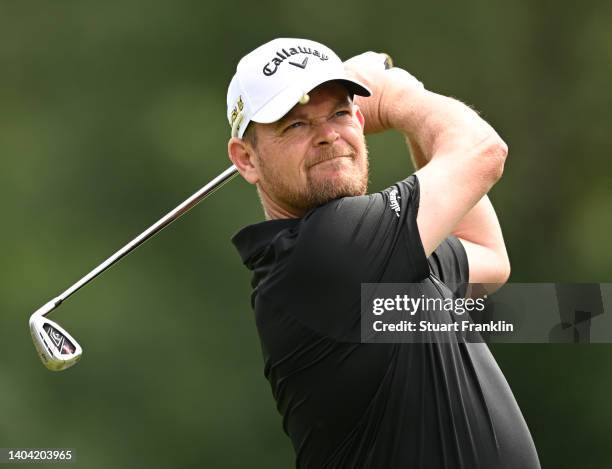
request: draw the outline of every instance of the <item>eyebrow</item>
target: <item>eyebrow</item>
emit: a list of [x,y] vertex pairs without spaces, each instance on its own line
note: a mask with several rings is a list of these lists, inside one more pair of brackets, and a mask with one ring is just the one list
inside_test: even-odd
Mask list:
[[[308,119],[308,116],[304,113],[291,111],[277,121],[276,128],[280,128],[287,122],[291,120]],[[337,100],[335,105],[331,112],[332,113],[343,107],[351,105],[351,99],[347,96],[346,98]]]

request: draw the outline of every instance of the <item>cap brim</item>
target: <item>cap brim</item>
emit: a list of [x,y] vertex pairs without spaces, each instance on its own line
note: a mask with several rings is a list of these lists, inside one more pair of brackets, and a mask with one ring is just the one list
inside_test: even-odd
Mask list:
[[352,95],[366,96],[371,96],[371,91],[364,85],[357,81],[349,79],[345,76],[327,76],[321,80],[317,80],[308,84],[298,83],[288,87],[273,98],[256,113],[250,120],[259,123],[269,123],[276,122],[288,113],[298,102],[303,95],[310,92],[315,88],[325,83],[332,81],[338,81],[342,83]]

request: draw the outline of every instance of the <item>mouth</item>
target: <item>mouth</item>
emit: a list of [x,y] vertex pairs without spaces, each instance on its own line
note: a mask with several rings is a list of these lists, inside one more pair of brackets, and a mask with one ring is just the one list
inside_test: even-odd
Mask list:
[[345,158],[353,159],[353,155],[348,154],[350,155],[340,155],[329,158],[319,161],[318,161],[313,164],[312,164],[307,168],[309,169],[321,164],[330,162],[336,160],[336,159]]

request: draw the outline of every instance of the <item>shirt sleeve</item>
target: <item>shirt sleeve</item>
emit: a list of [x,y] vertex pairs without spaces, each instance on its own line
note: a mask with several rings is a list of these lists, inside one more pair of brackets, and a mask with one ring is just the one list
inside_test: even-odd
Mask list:
[[428,262],[431,273],[448,286],[462,298],[465,294],[469,280],[469,265],[467,255],[464,247],[458,238],[454,236],[448,236],[428,258]]

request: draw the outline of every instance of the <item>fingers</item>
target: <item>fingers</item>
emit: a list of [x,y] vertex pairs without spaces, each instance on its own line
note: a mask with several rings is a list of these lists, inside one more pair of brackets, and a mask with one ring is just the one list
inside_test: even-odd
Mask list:
[[416,86],[424,89],[424,85],[415,77],[405,70],[394,66],[393,61],[388,54],[369,51],[353,57],[344,62],[345,68],[349,76],[363,82],[374,91],[387,85],[387,82],[394,82],[394,86]]
[[372,68],[377,69],[381,71],[392,67],[393,63],[391,58],[388,54],[369,51],[353,57],[344,62],[346,67],[351,68],[363,68],[367,69]]

